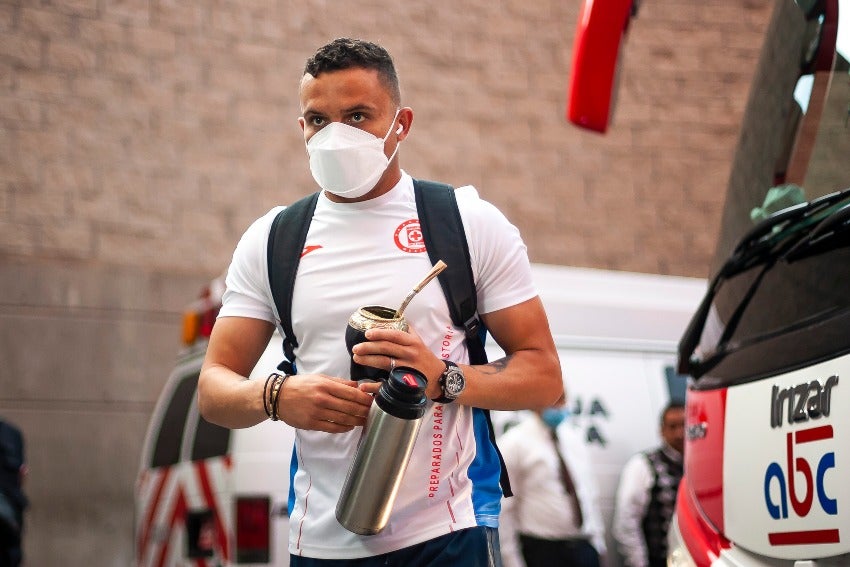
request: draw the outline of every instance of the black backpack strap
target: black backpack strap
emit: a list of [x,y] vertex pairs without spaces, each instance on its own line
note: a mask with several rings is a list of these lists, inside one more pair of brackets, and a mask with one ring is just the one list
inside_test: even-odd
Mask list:
[[454,324],[464,329],[471,364],[485,364],[487,360],[483,342],[483,327],[477,313],[477,300],[469,250],[453,187],[449,185],[430,181],[414,180],[414,186],[417,211],[426,247],[432,264],[442,259],[448,266],[438,277],[449,307],[451,318]]
[[[418,216],[428,254],[432,264],[442,259],[448,267],[439,274],[438,279],[446,298],[453,323],[464,329],[471,364],[484,364],[488,361],[483,340],[486,330],[478,317],[476,291],[467,241],[453,186],[435,182],[414,179],[414,191]],[[501,468],[500,483],[504,496],[511,497],[512,493],[505,463],[496,443],[495,434],[489,410],[482,410],[486,418],[490,440],[498,456]]]
[[283,347],[285,358],[277,368],[288,374],[296,374],[294,349],[299,345],[292,329],[291,314],[291,301],[298,267],[319,194],[317,192],[299,200],[287,207],[276,216],[271,226],[268,243],[267,258],[270,287],[280,320],[283,335]]

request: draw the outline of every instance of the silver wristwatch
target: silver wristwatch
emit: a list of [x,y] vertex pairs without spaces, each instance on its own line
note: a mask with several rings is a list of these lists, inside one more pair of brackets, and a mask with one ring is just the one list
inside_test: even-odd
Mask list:
[[433,400],[438,403],[451,403],[462,393],[465,387],[465,378],[463,372],[460,367],[453,362],[445,360],[446,370],[440,375],[439,382],[442,392],[441,396]]

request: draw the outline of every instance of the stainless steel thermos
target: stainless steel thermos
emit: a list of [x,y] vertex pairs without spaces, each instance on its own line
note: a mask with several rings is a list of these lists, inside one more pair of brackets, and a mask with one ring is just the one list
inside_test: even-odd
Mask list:
[[385,527],[410,457],[426,406],[425,390],[427,383],[425,376],[417,370],[406,367],[396,367],[382,384],[371,406],[358,448],[347,475],[336,509],[336,517],[340,524],[351,532],[362,535],[375,535]]

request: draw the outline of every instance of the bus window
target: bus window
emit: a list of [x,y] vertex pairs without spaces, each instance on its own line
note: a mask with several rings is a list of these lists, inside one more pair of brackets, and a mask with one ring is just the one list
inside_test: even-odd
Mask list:
[[[758,222],[781,209],[850,187],[850,172],[846,158],[850,153],[850,129],[847,124],[850,101],[850,76],[848,72],[848,56],[850,0],[824,0],[808,1],[778,0],[765,36],[765,43],[754,76],[728,183],[717,251],[711,273],[715,274],[732,251],[736,242]],[[839,10],[845,15],[839,20]]]

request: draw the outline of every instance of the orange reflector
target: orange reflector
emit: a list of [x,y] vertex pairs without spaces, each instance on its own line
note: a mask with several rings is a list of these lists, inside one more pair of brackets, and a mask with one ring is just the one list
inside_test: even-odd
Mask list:
[[185,312],[183,316],[182,333],[182,341],[184,345],[192,345],[198,337],[200,326],[200,315],[196,312]]

